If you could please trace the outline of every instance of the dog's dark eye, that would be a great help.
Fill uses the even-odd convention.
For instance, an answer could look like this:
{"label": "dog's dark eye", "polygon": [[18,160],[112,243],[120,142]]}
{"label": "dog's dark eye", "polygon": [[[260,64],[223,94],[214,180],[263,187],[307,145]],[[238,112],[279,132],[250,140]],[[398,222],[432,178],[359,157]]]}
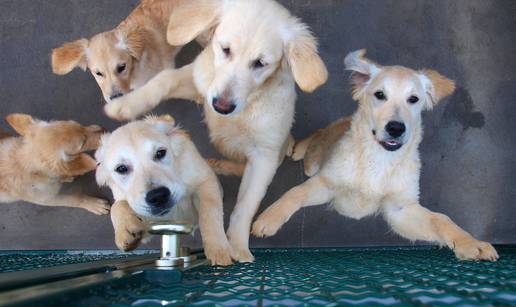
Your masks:
{"label": "dog's dark eye", "polygon": [[100,77],[103,77],[104,76],[101,72],[97,71],[96,70],[95,74]]}
{"label": "dog's dark eye", "polygon": [[227,55],[227,57],[230,56],[231,52],[231,49],[228,47],[222,47],[222,50],[226,57]]}
{"label": "dog's dark eye", "polygon": [[416,96],[410,96],[407,101],[412,104],[414,104],[418,102],[419,100],[420,99]]}
{"label": "dog's dark eye", "polygon": [[125,71],[126,67],[126,64],[124,63],[122,64],[117,65],[116,69],[119,74]]}
{"label": "dog's dark eye", "polygon": [[252,62],[252,68],[254,69],[258,69],[262,68],[267,65],[263,62],[263,60],[262,59],[258,59]]}
{"label": "dog's dark eye", "polygon": [[374,93],[374,96],[379,100],[386,100],[386,97],[383,91],[378,91]]}
{"label": "dog's dark eye", "polygon": [[119,174],[123,175],[128,173],[129,171],[129,167],[127,165],[121,164],[122,165],[118,165],[115,169],[115,173],[116,172]]}
{"label": "dog's dark eye", "polygon": [[167,152],[166,149],[161,148],[163,149],[158,149],[155,154],[154,158],[155,160],[159,160],[163,159],[166,155]]}

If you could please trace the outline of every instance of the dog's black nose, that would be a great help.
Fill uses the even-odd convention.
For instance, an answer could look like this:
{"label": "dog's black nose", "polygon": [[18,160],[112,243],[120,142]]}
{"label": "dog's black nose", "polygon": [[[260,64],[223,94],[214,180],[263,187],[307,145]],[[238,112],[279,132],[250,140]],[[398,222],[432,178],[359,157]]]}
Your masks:
{"label": "dog's black nose", "polygon": [[116,93],[110,96],[111,101],[112,100],[123,96],[124,94],[120,92],[118,93]]}
{"label": "dog's black nose", "polygon": [[391,121],[386,124],[385,129],[389,135],[395,138],[400,137],[405,132],[406,128],[404,123],[395,121]]}
{"label": "dog's black nose", "polygon": [[158,187],[158,188],[148,191],[145,197],[146,202],[152,207],[161,207],[167,204],[169,204],[168,203],[170,199],[171,193],[169,189],[165,187]]}
{"label": "dog's black nose", "polygon": [[236,109],[236,105],[230,100],[226,98],[214,97],[213,96],[212,103],[212,104],[214,108],[218,113],[226,115],[231,113]]}

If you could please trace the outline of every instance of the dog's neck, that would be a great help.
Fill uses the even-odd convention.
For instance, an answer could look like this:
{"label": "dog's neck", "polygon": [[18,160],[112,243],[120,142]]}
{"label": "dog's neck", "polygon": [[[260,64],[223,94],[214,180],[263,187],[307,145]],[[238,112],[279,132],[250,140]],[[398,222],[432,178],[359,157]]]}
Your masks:
{"label": "dog's neck", "polygon": [[45,176],[59,178],[60,176],[56,171],[59,167],[60,161],[51,161],[42,156],[40,153],[34,151],[34,148],[26,142],[24,142],[23,137],[16,137],[12,139],[11,147],[1,154],[8,157],[7,163],[10,163],[13,169],[18,169],[20,173]]}
{"label": "dog's neck", "polygon": [[360,148],[354,148],[353,153],[360,156],[356,158],[365,159],[373,164],[382,162],[383,164],[388,163],[390,167],[394,168],[399,166],[406,161],[419,161],[418,147],[422,139],[422,127],[420,123],[411,133],[410,139],[398,150],[391,152],[383,148],[376,139],[372,131],[372,125],[370,119],[370,113],[362,103],[360,103],[359,108],[353,116],[352,119],[350,131],[350,136],[352,140],[352,143]]}

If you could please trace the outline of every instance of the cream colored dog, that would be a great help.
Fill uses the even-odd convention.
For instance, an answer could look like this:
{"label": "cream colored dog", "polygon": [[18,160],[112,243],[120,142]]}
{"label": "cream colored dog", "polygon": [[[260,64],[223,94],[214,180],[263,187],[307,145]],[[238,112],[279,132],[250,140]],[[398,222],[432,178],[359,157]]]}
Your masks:
{"label": "cream colored dog", "polygon": [[140,87],[162,70],[174,67],[174,58],[182,47],[166,44],[166,30],[171,12],[183,3],[190,0],[143,0],[126,19],[113,30],[97,34],[90,39],[80,39],[76,41],[67,43],[52,51],[52,66],[53,72],[59,75],[67,74],[78,66],[84,70],[89,69],[99,86],[106,102],[123,95],[134,89]]}
{"label": "cream colored dog", "polygon": [[165,70],[139,89],[106,105],[105,110],[109,116],[118,119],[132,119],[152,109],[161,101],[168,98],[198,99],[203,107],[211,139],[216,149],[231,161],[210,161],[217,173],[243,173],[236,206],[232,214],[229,228],[227,233],[234,252],[233,259],[243,262],[254,261],[248,247],[250,227],[254,215],[280,163],[293,144],[289,132],[293,122],[296,96],[295,83],[304,91],[312,92],[327,80],[327,69],[317,53],[316,43],[307,26],[294,17],[282,6],[272,0],[196,0],[173,11],[167,33],[168,42],[173,45],[184,45],[205,31],[213,33],[211,42],[197,58],[194,63],[178,70]]}
{"label": "cream colored dog", "polygon": [[[224,232],[223,219],[223,204],[220,185],[216,176],[197,150],[187,134],[175,126],[174,120],[169,116],[161,116],[133,122],[117,129],[111,134],[104,135],[101,140],[101,146],[96,153],[98,165],[96,176],[98,184],[109,186],[115,199],[112,212],[112,218],[117,246],[123,250],[135,248],[144,234],[145,224],[150,221],[164,220],[169,221],[186,221],[197,225],[197,215],[206,256],[215,265],[231,265],[231,248]],[[136,217],[134,211],[140,218]]]}
{"label": "cream colored dog", "polygon": [[343,215],[356,219],[381,212],[394,231],[411,240],[424,240],[448,245],[460,259],[497,260],[497,251],[487,242],[478,241],[451,221],[446,215],[430,211],[419,204],[419,188],[420,164],[418,146],[422,138],[422,127],[421,112],[438,104],[441,99],[451,94],[455,87],[454,82],[431,70],[416,71],[400,66],[381,66],[364,58],[364,49],[349,54],[345,60],[346,68],[352,70],[353,98],[359,102],[359,108],[352,118],[344,118],[310,136],[296,145],[293,157],[297,159],[305,158],[305,173],[313,177],[304,183],[292,189],[261,214],[253,226],[253,234],[260,237],[274,235],[287,220],[300,208],[331,202],[334,208]]}
{"label": "cream colored dog", "polygon": [[0,136],[0,202],[25,201],[46,206],[61,206],[82,208],[99,215],[109,213],[109,205],[106,200],[80,194],[59,194],[63,182],[71,182],[76,177],[95,170],[96,166],[95,160],[84,152],[96,149],[103,129],[96,125],[84,127],[73,121],[57,121],[47,122],[33,119],[30,115],[20,114],[12,114],[7,117],[7,121],[22,137]]}

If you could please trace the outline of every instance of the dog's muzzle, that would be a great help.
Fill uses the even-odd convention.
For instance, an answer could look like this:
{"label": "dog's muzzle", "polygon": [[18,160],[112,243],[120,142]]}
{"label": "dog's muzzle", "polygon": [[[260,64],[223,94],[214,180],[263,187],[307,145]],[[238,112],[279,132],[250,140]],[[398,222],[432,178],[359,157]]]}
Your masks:
{"label": "dog's muzzle", "polygon": [[150,208],[150,214],[157,216],[161,216],[167,214],[174,205],[175,203],[171,194],[170,190],[166,187],[159,187],[152,190],[148,191],[145,197],[146,202]]}
{"label": "dog's muzzle", "polygon": [[379,141],[380,145],[385,149],[389,151],[395,151],[402,147],[403,143],[402,143],[401,139],[406,130],[406,127],[404,123],[396,121],[389,121],[385,127],[385,131],[389,136],[386,140]]}

